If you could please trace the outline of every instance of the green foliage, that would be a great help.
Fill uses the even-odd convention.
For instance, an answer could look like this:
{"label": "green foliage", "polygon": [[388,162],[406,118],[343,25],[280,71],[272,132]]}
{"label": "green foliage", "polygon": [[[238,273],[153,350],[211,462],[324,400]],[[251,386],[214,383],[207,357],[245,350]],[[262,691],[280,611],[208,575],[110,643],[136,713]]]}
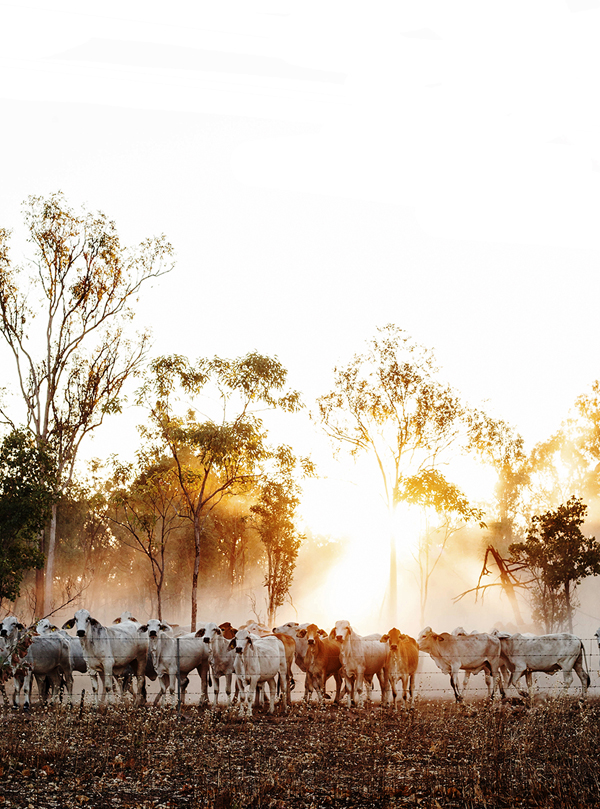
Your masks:
{"label": "green foliage", "polygon": [[44,567],[44,556],[40,549],[40,533],[46,522],[55,494],[56,479],[54,458],[48,450],[38,445],[26,430],[14,430],[4,438],[0,447],[0,603],[4,598],[13,601],[18,597],[23,576],[27,570]]}
{"label": "green foliage", "polygon": [[[192,628],[196,622],[198,577],[202,552],[210,535],[210,516],[223,500],[248,494],[268,477],[270,467],[284,467],[295,462],[288,448],[274,448],[268,444],[267,432],[259,412],[276,409],[294,413],[302,406],[298,392],[286,389],[287,372],[278,360],[254,352],[237,359],[201,358],[194,363],[179,355],[161,357],[152,362],[138,395],[138,401],[150,411],[150,423],[141,429],[142,434],[157,452],[165,452],[172,457],[182,501],[181,514],[192,522],[194,530],[194,568],[192,578]],[[219,405],[214,417],[201,412],[214,406],[215,400]],[[186,404],[185,414],[180,415],[175,410],[183,407],[183,400]],[[304,465],[310,469],[310,461],[304,460]]]}
{"label": "green foliage", "polygon": [[299,549],[304,538],[295,528],[295,512],[299,502],[296,484],[290,479],[286,480],[268,480],[261,486],[258,501],[250,509],[255,518],[255,526],[265,550],[267,558],[267,571],[265,577],[265,586],[267,590],[267,613],[269,625],[274,624],[277,609],[282,606],[291,586]]}
{"label": "green foliage", "polygon": [[580,528],[585,518],[587,507],[579,498],[571,497],[566,503],[541,515],[534,516],[525,542],[511,544],[509,549],[513,562],[519,563],[531,573],[537,586],[536,615],[554,626],[560,622],[563,613],[572,629],[572,608],[573,592],[584,577],[600,575],[600,543],[593,537],[585,537]]}
{"label": "green foliage", "polygon": [[[140,335],[134,342],[126,337],[125,327],[134,315],[133,307],[143,283],[166,272],[172,249],[164,237],[146,240],[133,250],[121,245],[114,222],[100,212],[74,212],[60,192],[44,198],[31,196],[24,206],[24,217],[34,255],[26,268],[14,267],[8,255],[8,232],[0,229],[0,331],[15,360],[28,426],[37,437],[52,444],[57,458],[59,482],[70,478],[80,443],[86,434],[101,424],[106,414],[120,412],[122,388],[127,378],[138,370],[150,335]],[[40,307],[32,308],[31,303],[39,295]],[[2,412],[3,417],[11,424],[10,414]]]}
{"label": "green foliage", "polygon": [[466,496],[458,487],[451,483],[437,470],[423,470],[418,474],[402,480],[397,490],[397,500],[406,502],[435,510],[439,514],[455,515],[465,521],[477,520],[481,528],[487,527],[483,520],[483,511],[471,505]]}

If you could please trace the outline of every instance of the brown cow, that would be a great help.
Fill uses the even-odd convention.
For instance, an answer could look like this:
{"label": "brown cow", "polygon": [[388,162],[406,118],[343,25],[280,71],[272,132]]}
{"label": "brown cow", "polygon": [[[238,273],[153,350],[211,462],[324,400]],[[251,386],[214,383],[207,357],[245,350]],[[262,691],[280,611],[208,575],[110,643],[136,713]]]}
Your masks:
{"label": "brown cow", "polygon": [[412,702],[415,678],[419,660],[419,648],[416,640],[409,636],[402,633],[395,627],[381,637],[381,643],[388,643],[389,649],[386,665],[394,705],[397,709],[397,699],[396,684],[398,680],[402,681],[404,703]]}
{"label": "brown cow", "polygon": [[307,642],[307,651],[304,657],[304,661],[307,673],[311,676],[312,685],[316,691],[319,704],[321,704],[325,696],[326,682],[329,677],[333,676],[336,684],[336,691],[335,702],[339,704],[342,684],[340,653],[341,643],[329,639],[326,632],[318,628],[316,624],[309,624],[308,628],[297,631],[298,638],[305,638]]}
{"label": "brown cow", "polygon": [[288,704],[291,704],[291,690],[293,690],[295,683],[292,672],[292,667],[295,657],[296,645],[294,640],[287,635],[280,633],[273,633],[275,637],[279,639],[283,644],[285,650],[286,666],[287,689],[286,687]]}

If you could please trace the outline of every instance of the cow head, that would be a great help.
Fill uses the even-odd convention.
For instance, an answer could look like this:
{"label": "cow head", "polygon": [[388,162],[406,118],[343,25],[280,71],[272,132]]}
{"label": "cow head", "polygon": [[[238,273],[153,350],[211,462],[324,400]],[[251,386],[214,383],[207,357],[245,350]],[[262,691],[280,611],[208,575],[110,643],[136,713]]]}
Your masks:
{"label": "cow head", "polygon": [[309,625],[305,631],[306,633],[307,644],[310,646],[314,646],[316,642],[320,637],[320,631],[317,625],[313,623]]}
{"label": "cow head", "polygon": [[[421,651],[430,652],[431,650],[435,650],[437,642],[443,642],[445,633],[441,635],[434,633],[431,627],[427,627],[421,631],[418,637],[417,642],[418,646]],[[445,637],[452,637],[448,635]]]}
{"label": "cow head", "polygon": [[387,633],[381,637],[380,642],[387,643],[392,651],[397,651],[403,640],[405,636],[396,628],[394,627]]}
{"label": "cow head", "polygon": [[242,654],[246,647],[253,647],[253,641],[250,634],[247,630],[243,629],[237,631],[235,637],[231,640],[228,648],[231,650],[235,649],[236,654]]}
{"label": "cow head", "polygon": [[8,616],[0,623],[0,637],[7,638],[15,638],[19,630],[24,630],[25,626],[14,616]]}
{"label": "cow head", "polygon": [[196,632],[195,637],[202,638],[206,644],[210,644],[214,637],[221,636],[222,632],[220,628],[213,622],[208,622],[206,626],[200,629]]}
{"label": "cow head", "polygon": [[333,638],[342,643],[351,637],[352,631],[349,621],[345,620],[341,620],[336,622],[335,626],[330,633],[331,638],[333,634]]}
{"label": "cow head", "polygon": [[63,629],[70,629],[76,626],[76,633],[79,638],[83,638],[87,636],[91,628],[102,626],[96,619],[92,618],[88,610],[84,609],[80,609],[75,613],[74,617],[63,624]]}
{"label": "cow head", "polygon": [[173,630],[169,625],[157,619],[149,619],[147,623],[138,628],[138,633],[148,633],[149,638],[157,638],[160,632],[169,632]]}

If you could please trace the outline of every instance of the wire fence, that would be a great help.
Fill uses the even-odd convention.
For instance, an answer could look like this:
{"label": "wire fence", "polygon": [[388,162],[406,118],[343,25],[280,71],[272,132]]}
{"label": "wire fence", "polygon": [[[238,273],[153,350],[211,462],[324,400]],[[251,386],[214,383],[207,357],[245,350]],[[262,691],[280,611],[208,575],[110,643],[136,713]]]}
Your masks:
{"label": "wire fence", "polygon": [[[206,699],[213,705],[216,681],[208,662],[209,645],[201,639],[169,638],[168,649],[161,652],[161,671],[168,671],[175,675],[177,704],[181,705],[183,691],[187,705]],[[420,699],[454,699],[449,675],[441,671],[428,653],[420,652],[419,663],[415,678],[414,695]],[[591,680],[588,692],[589,697],[600,696],[600,652],[597,637],[582,639],[584,651],[584,670],[588,672]],[[533,672],[535,691],[538,697],[550,697],[565,693],[563,674],[558,668],[553,673]],[[467,701],[486,698],[489,694],[483,673],[470,676],[464,696]],[[88,674],[73,671],[73,698],[79,698],[84,690],[86,701],[93,698]],[[152,702],[161,692],[161,686],[150,666],[152,655],[148,653],[146,677],[147,701]],[[292,671],[295,684],[290,696],[294,703],[305,698],[305,675],[294,662]],[[381,689],[376,675],[371,686],[366,683],[363,693],[377,703],[381,701]],[[574,669],[567,693],[573,696],[581,696],[582,685]],[[335,678],[329,677],[326,687],[328,701],[332,701],[336,693]],[[226,705],[225,682],[221,677],[219,692],[219,705]],[[402,700],[402,681],[396,683],[397,700]],[[201,669],[209,684],[207,689],[202,688]],[[119,641],[122,647],[137,640],[124,638]],[[231,694],[236,694],[235,673],[232,678]],[[127,674],[134,685],[136,678],[132,668]],[[102,672],[99,672],[100,689],[98,693],[103,694]],[[522,690],[526,687],[524,676],[517,686]],[[516,696],[517,692],[512,687],[506,696]],[[464,672],[460,671],[459,677],[462,688],[464,680]],[[196,647],[196,658],[190,653],[190,647]],[[7,682],[8,697],[12,690],[11,683]],[[170,700],[171,696],[167,686],[166,698]],[[76,639],[71,637],[68,642],[72,646]],[[312,701],[317,699],[316,693],[312,691]],[[3,655],[0,647],[0,663]]]}

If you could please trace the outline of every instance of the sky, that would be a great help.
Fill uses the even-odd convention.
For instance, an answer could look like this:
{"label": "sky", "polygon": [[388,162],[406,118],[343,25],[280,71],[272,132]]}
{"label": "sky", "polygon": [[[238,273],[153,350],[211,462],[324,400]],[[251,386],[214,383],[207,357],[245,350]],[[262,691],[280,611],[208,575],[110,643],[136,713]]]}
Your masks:
{"label": "sky", "polygon": [[[380,327],[392,321],[435,352],[444,376],[468,401],[515,425],[530,446],[556,429],[575,400],[600,374],[598,321],[600,234],[600,0],[527,0],[495,2],[289,2],[285,0],[210,3],[0,1],[1,226],[14,229],[14,260],[28,256],[20,235],[22,200],[61,190],[72,205],[102,210],[115,221],[125,244],[164,232],[176,248],[177,268],[144,293],[137,312],[137,325],[154,330],[154,353],[235,356],[254,350],[278,356],[309,406],[331,386],[333,367],[350,359]],[[92,455],[135,446],[135,414],[95,437]],[[297,434],[302,451],[322,447],[307,421]]]}

